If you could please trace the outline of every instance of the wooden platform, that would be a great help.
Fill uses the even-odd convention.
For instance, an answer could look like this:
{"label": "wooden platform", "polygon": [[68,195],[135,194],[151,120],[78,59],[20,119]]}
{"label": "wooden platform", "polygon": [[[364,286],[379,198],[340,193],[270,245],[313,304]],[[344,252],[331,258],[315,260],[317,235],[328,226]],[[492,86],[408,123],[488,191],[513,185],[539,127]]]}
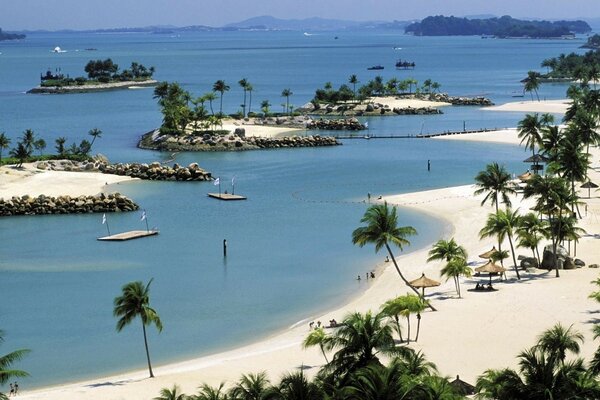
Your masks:
{"label": "wooden platform", "polygon": [[153,230],[149,231],[143,230],[136,230],[132,231],[124,232],[108,236],[102,237],[97,238],[97,240],[102,241],[123,241],[157,235],[160,232],[157,230]]}
{"label": "wooden platform", "polygon": [[222,194],[216,193],[208,193],[209,197],[217,199],[226,201],[239,200],[246,200],[247,198],[243,196],[238,195],[221,193]]}

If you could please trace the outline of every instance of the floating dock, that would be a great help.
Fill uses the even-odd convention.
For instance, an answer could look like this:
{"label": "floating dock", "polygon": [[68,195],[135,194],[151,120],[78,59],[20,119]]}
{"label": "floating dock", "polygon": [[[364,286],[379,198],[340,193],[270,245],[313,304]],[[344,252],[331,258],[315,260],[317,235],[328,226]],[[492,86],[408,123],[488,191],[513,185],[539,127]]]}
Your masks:
{"label": "floating dock", "polygon": [[247,198],[243,196],[233,194],[219,193],[208,193],[208,196],[215,199],[227,201],[240,200],[246,200]]}
{"label": "floating dock", "polygon": [[141,238],[145,237],[150,236],[158,235],[159,231],[157,230],[152,230],[148,231],[144,230],[135,230],[133,231],[124,232],[108,236],[102,237],[97,238],[97,240],[102,241],[124,241]]}

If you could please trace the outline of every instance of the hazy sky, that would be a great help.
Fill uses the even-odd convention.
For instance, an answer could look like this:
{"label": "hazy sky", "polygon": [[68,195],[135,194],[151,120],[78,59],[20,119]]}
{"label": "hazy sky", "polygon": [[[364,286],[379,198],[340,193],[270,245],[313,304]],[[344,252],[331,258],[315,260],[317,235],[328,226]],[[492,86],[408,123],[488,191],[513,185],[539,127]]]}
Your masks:
{"label": "hazy sky", "polygon": [[358,20],[400,20],[415,19],[438,14],[459,16],[479,14],[511,15],[515,17],[559,18],[600,17],[600,0],[370,0],[161,0],[0,0],[0,28],[7,30],[42,29],[80,29],[126,27],[137,27],[151,25],[203,25],[218,26],[256,16],[269,15],[281,18],[304,18],[316,16],[327,18]]}

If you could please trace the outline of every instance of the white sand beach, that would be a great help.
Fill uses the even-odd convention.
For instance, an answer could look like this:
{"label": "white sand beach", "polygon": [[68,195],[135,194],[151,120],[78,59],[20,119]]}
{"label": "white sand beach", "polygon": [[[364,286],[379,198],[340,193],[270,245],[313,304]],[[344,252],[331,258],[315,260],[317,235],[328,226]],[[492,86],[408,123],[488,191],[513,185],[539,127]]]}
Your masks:
{"label": "white sand beach", "polygon": [[[592,341],[591,323],[600,307],[586,296],[595,289],[589,282],[598,276],[600,270],[585,268],[561,272],[561,278],[555,278],[553,271],[522,272],[522,281],[517,281],[512,270],[507,273],[508,281],[495,283],[496,292],[473,292],[475,279],[461,279],[463,299],[457,298],[451,281],[425,292],[439,311],[423,313],[420,342],[410,345],[425,352],[428,359],[437,364],[442,375],[456,376],[473,383],[477,376],[489,368],[516,367],[516,354],[533,345],[538,335],[558,322],[568,326],[572,324],[587,337],[581,355],[589,358],[598,344]],[[355,311],[377,310],[384,301],[407,292],[391,263],[383,263],[385,253],[380,253],[382,264],[386,266],[376,279],[360,282],[369,288],[361,295],[336,309],[279,332],[268,338],[258,338],[256,343],[229,351],[176,364],[154,367],[156,378],[150,380],[145,369],[130,373],[34,391],[22,390],[21,399],[92,400],[149,399],[158,395],[161,388],[179,385],[186,394],[194,394],[201,383],[217,385],[221,382],[234,382],[243,373],[266,371],[272,380],[277,381],[283,373],[303,366],[310,376],[325,362],[317,347],[302,351],[300,344],[309,331],[308,321],[342,320],[347,313]],[[456,241],[467,248],[472,263],[481,262],[476,255],[492,247],[494,239],[479,240],[478,233],[492,207],[480,207],[481,198],[473,196],[474,186],[468,185],[386,197],[385,201],[433,215],[451,226]],[[600,245],[594,234],[600,233],[600,196],[592,192],[592,199],[584,199],[589,208],[580,225],[589,232],[578,244],[577,256],[588,264],[600,262]],[[409,279],[417,278],[424,272],[431,278],[439,280],[440,262],[426,263],[429,247],[404,255],[396,251],[398,264]],[[517,144],[516,130],[459,135],[439,138],[445,140],[476,140]],[[512,205],[526,211],[532,204],[516,196]],[[6,196],[19,186],[17,178],[9,186],[3,183],[2,194]],[[591,181],[600,181],[600,173],[592,170],[590,176]],[[517,254],[529,255],[529,249],[518,249]],[[594,160],[598,160],[600,150],[594,148]],[[365,272],[377,266],[365,265]],[[140,349],[140,363],[144,357]],[[371,246],[363,251],[374,251]],[[399,221],[402,226],[402,208]]]}
{"label": "white sand beach", "polygon": [[563,99],[559,100],[528,101],[511,102],[500,105],[482,108],[482,110],[493,111],[527,112],[534,113],[534,112],[543,113],[549,113],[564,114],[569,106],[571,101],[567,99]]}
{"label": "white sand beach", "polygon": [[301,129],[287,126],[267,125],[256,124],[254,119],[250,119],[249,121],[228,119],[223,121],[222,129],[227,130],[233,133],[238,128],[244,128],[246,136],[260,137],[273,138],[287,136],[292,136],[304,131]]}
{"label": "white sand beach", "polygon": [[40,170],[29,163],[25,163],[20,169],[13,166],[4,166],[0,167],[0,198],[8,199],[13,196],[21,196],[25,195],[36,196],[42,194],[50,196],[70,195],[68,196],[94,195],[102,192],[107,184],[109,185],[131,180],[135,179],[125,176],[112,175],[93,172],[77,172]]}
{"label": "white sand beach", "polygon": [[414,108],[437,107],[451,106],[451,103],[429,101],[425,100],[414,99],[404,98],[398,98],[391,96],[386,96],[384,97],[372,97],[367,99],[366,103],[378,103],[388,107],[392,109],[397,108],[405,108],[409,107]]}

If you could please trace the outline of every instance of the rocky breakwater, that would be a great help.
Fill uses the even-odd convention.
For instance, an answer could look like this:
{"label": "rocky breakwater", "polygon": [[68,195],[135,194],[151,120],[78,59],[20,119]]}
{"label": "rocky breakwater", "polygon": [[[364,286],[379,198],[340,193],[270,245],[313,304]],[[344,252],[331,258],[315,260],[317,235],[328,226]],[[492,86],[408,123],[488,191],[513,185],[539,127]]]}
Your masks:
{"label": "rocky breakwater", "polygon": [[424,98],[425,100],[449,103],[453,105],[470,106],[493,106],[494,104],[490,99],[483,97],[464,97],[450,96],[445,93],[432,93],[425,97]]}
{"label": "rocky breakwater", "polygon": [[323,105],[308,103],[297,110],[313,115],[348,116],[380,116],[403,115],[430,115],[443,113],[440,109],[433,107],[413,107],[391,108],[389,105],[376,102],[371,102],[367,103],[350,103],[342,105]]}
{"label": "rocky breakwater", "polygon": [[226,134],[196,133],[175,136],[173,135],[160,135],[155,131],[144,134],[137,147],[163,151],[238,151],[262,149],[314,147],[340,145],[342,143],[331,137],[323,137],[318,135],[308,136],[296,136],[274,137],[246,136],[244,127],[235,128],[235,132]]}
{"label": "rocky breakwater", "polygon": [[181,166],[176,163],[171,167],[162,165],[158,162],[154,162],[150,164],[141,163],[113,164],[99,164],[99,171],[106,174],[111,174],[125,176],[147,180],[172,181],[207,181],[212,180],[211,173],[199,167],[197,163],[190,164],[186,167]]}
{"label": "rocky breakwater", "polygon": [[261,149],[284,148],[312,147],[329,146],[342,145],[336,138],[327,136],[312,135],[310,136],[296,136],[277,138],[253,137],[247,138],[248,144]]}
{"label": "rocky breakwater", "polygon": [[67,196],[51,197],[43,195],[36,197],[32,197],[27,195],[20,197],[15,196],[10,199],[0,199],[0,216],[31,215],[68,214],[132,211],[139,209],[138,205],[128,198],[118,193],[110,194],[101,194],[94,196],[81,196],[75,197]]}
{"label": "rocky breakwater", "polygon": [[349,130],[353,131],[366,129],[366,126],[360,123],[357,119],[353,118],[349,119],[322,119],[317,120],[312,120],[306,124],[306,128],[310,130]]}

